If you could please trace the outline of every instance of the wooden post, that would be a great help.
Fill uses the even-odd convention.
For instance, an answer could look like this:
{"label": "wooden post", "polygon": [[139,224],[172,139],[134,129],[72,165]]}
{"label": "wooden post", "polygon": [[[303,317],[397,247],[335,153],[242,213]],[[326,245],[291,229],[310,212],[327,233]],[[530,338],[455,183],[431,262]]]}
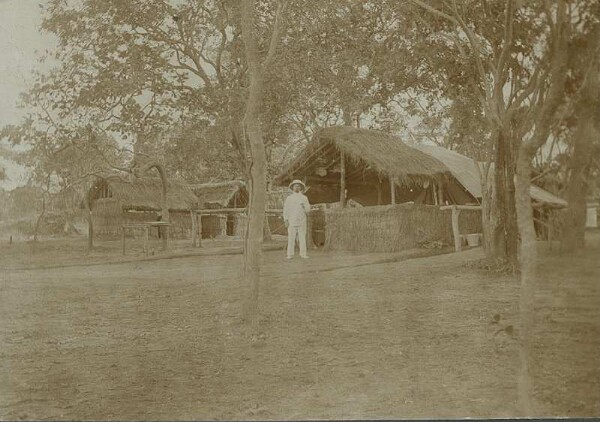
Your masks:
{"label": "wooden post", "polygon": [[[147,224],[144,228],[144,251],[147,257],[149,254],[149,227]],[[159,229],[160,231],[160,226]]]}
{"label": "wooden post", "polygon": [[197,230],[196,226],[197,222],[196,216],[193,210],[190,210],[191,226],[191,227],[192,247],[196,247]]}
{"label": "wooden post", "polygon": [[[162,249],[166,251],[168,248],[168,241],[169,231],[169,226],[166,225],[162,227],[162,232],[163,236],[162,241]],[[161,227],[159,226],[158,230],[161,231]]]}
{"label": "wooden post", "polygon": [[440,205],[445,205],[443,193],[443,186],[441,182],[437,184],[438,192],[438,200]]}
{"label": "wooden post", "polygon": [[434,182],[432,185],[432,191],[434,203],[434,205],[440,205],[440,203],[438,197],[438,193],[437,186]]}
{"label": "wooden post", "polygon": [[394,180],[390,177],[389,181],[390,183],[391,200],[391,204],[395,204],[396,202],[396,193],[395,184]]}
{"label": "wooden post", "polygon": [[312,212],[309,212],[307,216],[307,233],[306,237],[307,249],[315,249],[316,247],[313,237],[313,216]]}
{"label": "wooden post", "polygon": [[197,220],[198,240],[198,247],[202,247],[202,213],[200,210],[197,214]]}
{"label": "wooden post", "polygon": [[125,255],[125,227],[122,227],[122,254]]}
{"label": "wooden post", "polygon": [[345,159],[344,152],[340,150],[340,197],[341,207],[344,208],[346,204],[346,182],[345,178],[346,174],[345,163]]}
{"label": "wooden post", "polygon": [[459,222],[459,217],[460,211],[455,204],[452,207],[452,227],[455,246],[455,251],[459,253],[462,249],[462,242],[460,237]]}

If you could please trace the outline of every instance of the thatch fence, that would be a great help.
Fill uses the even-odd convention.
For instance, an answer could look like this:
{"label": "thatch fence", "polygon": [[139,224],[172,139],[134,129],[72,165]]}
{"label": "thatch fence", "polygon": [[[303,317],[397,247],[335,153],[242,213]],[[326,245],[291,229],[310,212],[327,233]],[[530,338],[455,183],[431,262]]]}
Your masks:
{"label": "thatch fence", "polygon": [[[394,252],[419,247],[427,242],[434,242],[439,241],[449,245],[453,244],[453,237],[451,217],[451,212],[440,210],[439,206],[405,204],[397,205],[376,206],[359,208],[333,208],[325,210],[325,248],[332,250],[343,250],[367,252]],[[481,210],[462,210],[459,217],[459,226],[462,235],[482,232]]]}

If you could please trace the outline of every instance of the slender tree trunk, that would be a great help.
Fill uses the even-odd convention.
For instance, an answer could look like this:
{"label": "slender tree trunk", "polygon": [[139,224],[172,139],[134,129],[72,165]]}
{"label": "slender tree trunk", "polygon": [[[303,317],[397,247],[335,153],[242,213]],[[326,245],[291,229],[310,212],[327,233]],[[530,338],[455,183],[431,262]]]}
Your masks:
{"label": "slender tree trunk", "polygon": [[[144,165],[144,172],[153,168],[156,168],[159,173],[161,180],[161,221],[169,223],[170,221],[169,208],[167,196],[168,190],[168,182],[165,169],[163,165],[155,162],[151,162]],[[169,226],[165,226],[164,228],[159,228],[160,231],[162,229],[162,250],[168,250]]]}
{"label": "slender tree trunk", "polygon": [[262,255],[262,247],[264,231],[266,200],[267,176],[267,158],[261,124],[261,114],[264,91],[264,73],[272,61],[277,42],[281,10],[281,3],[278,7],[271,42],[265,63],[261,63],[254,31],[255,0],[242,0],[242,10],[241,25],[250,79],[250,83],[243,126],[249,142],[250,156],[249,182],[250,197],[248,212],[247,232],[244,251],[244,276],[250,290],[246,303],[245,318],[250,324],[254,334],[258,329],[260,278],[260,263]]}
{"label": "slender tree trunk", "polygon": [[517,163],[516,168],[515,195],[518,230],[520,238],[519,263],[521,287],[519,303],[520,319],[520,368],[518,384],[519,397],[522,409],[526,416],[533,416],[533,379],[531,375],[531,371],[533,344],[532,340],[534,321],[534,307],[537,258],[536,234],[533,219],[533,209],[530,196],[531,178],[533,167],[533,160],[539,148],[547,141],[553,120],[560,105],[564,99],[564,90],[567,72],[567,43],[569,31],[566,16],[566,1],[559,1],[557,5],[556,24],[557,29],[553,41],[553,53],[550,66],[551,75],[547,94],[536,116],[534,131],[530,139],[522,141],[518,149]]}
{"label": "slender tree trunk", "polygon": [[42,221],[46,211],[46,198],[44,194],[42,197],[42,207],[41,211],[36,220],[36,224],[34,230],[34,239],[33,237],[34,242],[37,242],[40,228],[41,224]]}
{"label": "slender tree trunk", "polygon": [[524,145],[520,150],[517,166],[516,189],[515,193],[518,229],[521,238],[519,255],[520,267],[520,296],[519,301],[520,323],[520,369],[518,381],[518,394],[521,408],[526,416],[532,416],[533,410],[532,400],[533,386],[531,371],[532,332],[534,320],[534,298],[536,274],[537,254],[536,235],[533,220],[533,209],[531,204],[530,189],[531,184],[530,180],[533,167],[532,160],[536,150]]}
{"label": "slender tree trunk", "polygon": [[89,191],[85,195],[84,201],[85,207],[86,219],[88,223],[88,251],[92,251],[94,246],[94,235],[93,218],[92,214],[91,205],[89,201]]}

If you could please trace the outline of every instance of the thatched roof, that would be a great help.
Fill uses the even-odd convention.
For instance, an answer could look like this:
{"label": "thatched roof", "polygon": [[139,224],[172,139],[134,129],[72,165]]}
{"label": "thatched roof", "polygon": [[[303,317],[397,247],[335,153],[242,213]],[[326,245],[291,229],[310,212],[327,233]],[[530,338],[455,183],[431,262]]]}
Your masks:
{"label": "thatched roof", "polygon": [[198,198],[200,208],[222,208],[233,207],[235,202],[237,207],[246,207],[248,200],[248,195],[244,181],[230,181],[211,183],[188,185]]}
{"label": "thatched roof", "polygon": [[[458,153],[439,146],[431,145],[417,145],[416,148],[433,157],[440,161],[450,170],[453,175],[473,197],[478,198],[482,197],[480,174],[476,166],[475,161],[470,158]],[[564,200],[537,186],[532,185],[530,191],[530,195],[533,200],[541,205],[558,208],[564,208],[569,204]],[[493,176],[493,163],[489,171]]]}
{"label": "thatched roof", "polygon": [[454,151],[441,147],[433,145],[415,145],[415,148],[435,158],[443,163],[462,186],[475,198],[482,198],[481,190],[480,176],[473,160]]}
{"label": "thatched roof", "polygon": [[[90,195],[92,200],[97,197],[97,193],[106,185],[110,191],[111,197],[117,199],[121,204],[124,209],[130,209],[152,211],[161,211],[162,181],[158,178],[133,178],[129,180],[116,176],[109,176],[97,180],[92,186],[90,190]],[[183,184],[171,180],[168,182],[167,199],[169,210],[179,211],[184,210],[191,210],[196,206],[198,199],[191,190]]]}
{"label": "thatched roof", "polygon": [[395,179],[397,183],[408,184],[426,179],[438,178],[449,174],[448,169],[436,159],[424,153],[405,144],[398,138],[379,131],[344,127],[324,128],[315,133],[312,140],[300,154],[273,180],[276,185],[285,185],[295,178],[302,178],[308,175],[312,175],[322,165],[331,171],[336,172],[332,167],[336,159],[339,164],[340,151],[344,153],[346,160],[358,170],[372,172]]}

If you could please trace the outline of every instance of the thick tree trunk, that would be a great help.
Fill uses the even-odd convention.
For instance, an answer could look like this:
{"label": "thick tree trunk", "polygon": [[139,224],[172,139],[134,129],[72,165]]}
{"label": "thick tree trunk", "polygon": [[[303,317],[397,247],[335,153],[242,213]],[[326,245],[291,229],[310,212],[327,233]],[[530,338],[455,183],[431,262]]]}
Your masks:
{"label": "thick tree trunk", "polygon": [[598,104],[599,85],[597,66],[594,66],[588,73],[582,89],[581,96],[576,107],[578,122],[573,138],[573,152],[568,162],[569,177],[566,189],[568,207],[565,218],[565,224],[563,236],[563,246],[568,250],[575,250],[583,248],[585,235],[586,203],[589,181],[591,177],[591,165],[593,158],[593,143],[595,139],[599,139],[600,135],[596,129],[594,123],[599,109]]}
{"label": "thick tree trunk", "polygon": [[483,246],[487,259],[496,259],[496,253],[494,245],[494,235],[497,225],[498,227],[497,207],[494,206],[495,194],[493,184],[490,179],[492,176],[491,163],[487,163],[481,166],[477,160],[474,160],[480,176],[480,180],[482,196],[481,200],[482,216]]}
{"label": "thick tree trunk", "polygon": [[495,169],[494,178],[495,184],[494,188],[495,194],[494,200],[497,217],[497,224],[494,228],[493,252],[492,254],[495,258],[507,260],[515,269],[517,265],[518,237],[518,231],[516,219],[514,178],[515,174],[515,167],[514,156],[512,153],[513,143],[509,134],[503,130],[499,130],[497,134],[495,142],[496,146]]}

